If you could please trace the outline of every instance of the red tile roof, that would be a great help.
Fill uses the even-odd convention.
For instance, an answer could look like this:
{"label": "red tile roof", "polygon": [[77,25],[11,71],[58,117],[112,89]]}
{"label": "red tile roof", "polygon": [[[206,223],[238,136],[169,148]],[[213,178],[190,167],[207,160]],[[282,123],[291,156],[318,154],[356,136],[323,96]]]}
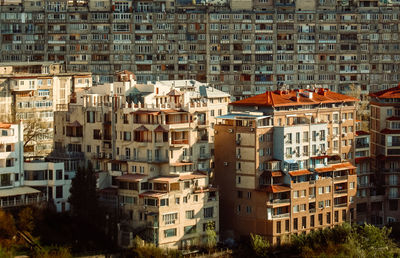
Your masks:
{"label": "red tile roof", "polygon": [[395,87],[388,89],[372,93],[369,94],[369,96],[378,98],[382,99],[383,98],[400,98],[400,82],[399,85],[396,87]]}
{"label": "red tile roof", "polygon": [[277,193],[282,192],[286,192],[291,190],[290,187],[281,185],[270,185],[266,187],[266,191],[268,192]]}
{"label": "red tile roof", "polygon": [[[330,91],[327,89],[317,89],[315,90],[300,90],[278,91],[280,90],[272,91],[268,91],[264,93],[231,103],[231,105],[238,106],[275,106],[273,107],[282,106],[312,105],[314,105],[325,103],[352,102],[358,101],[358,99],[348,96]],[[307,97],[312,94],[311,98]]]}
{"label": "red tile roof", "polygon": [[350,162],[344,162],[346,163],[341,163],[333,165],[332,166],[336,171],[341,170],[352,169],[356,169],[355,165],[354,167]]}
{"label": "red tile roof", "polygon": [[324,167],[322,168],[316,168],[315,171],[319,173],[329,172],[330,171],[334,171],[334,168],[332,167]]}
{"label": "red tile roof", "polygon": [[305,169],[301,170],[291,171],[290,170],[289,175],[293,176],[297,176],[306,175],[312,174],[309,170]]}
{"label": "red tile roof", "polygon": [[395,117],[393,116],[388,118],[385,120],[394,121],[400,121],[400,117]]}
{"label": "red tile roof", "polygon": [[371,134],[370,133],[365,131],[356,131],[356,136],[367,135]]}
{"label": "red tile roof", "polygon": [[115,179],[125,181],[137,182],[143,180],[146,176],[147,175],[135,174],[124,174],[126,175],[119,176]]}
{"label": "red tile roof", "polygon": [[400,130],[398,130],[386,129],[388,128],[381,130],[380,133],[387,134],[400,134]]}
{"label": "red tile roof", "polygon": [[160,125],[158,127],[153,130],[156,132],[168,132],[168,130],[167,130],[163,127]]}
{"label": "red tile roof", "polygon": [[11,126],[11,124],[7,123],[0,123],[0,128],[5,129],[9,129]]}

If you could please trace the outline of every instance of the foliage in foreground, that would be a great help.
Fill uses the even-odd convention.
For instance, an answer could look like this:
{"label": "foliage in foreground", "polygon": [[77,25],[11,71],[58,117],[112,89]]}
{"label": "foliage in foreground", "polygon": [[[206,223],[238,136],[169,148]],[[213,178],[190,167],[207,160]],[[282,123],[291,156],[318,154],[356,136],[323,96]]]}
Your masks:
{"label": "foliage in foreground", "polygon": [[154,258],[178,258],[183,257],[181,253],[177,250],[169,249],[164,249],[157,247],[153,244],[149,243],[145,243],[138,235],[134,240],[134,245],[132,249],[131,248],[131,253],[134,257],[143,258],[151,257]]}
{"label": "foliage in foreground", "polygon": [[351,226],[347,224],[321,230],[317,230],[305,235],[294,235],[290,236],[290,241],[280,246],[272,247],[269,243],[260,236],[256,235],[251,235],[250,243],[253,256],[258,257],[267,257],[273,254],[280,256],[318,257],[392,257],[398,257],[400,254],[400,250],[390,237],[391,230],[385,227],[381,229],[372,225],[366,224],[362,226]]}

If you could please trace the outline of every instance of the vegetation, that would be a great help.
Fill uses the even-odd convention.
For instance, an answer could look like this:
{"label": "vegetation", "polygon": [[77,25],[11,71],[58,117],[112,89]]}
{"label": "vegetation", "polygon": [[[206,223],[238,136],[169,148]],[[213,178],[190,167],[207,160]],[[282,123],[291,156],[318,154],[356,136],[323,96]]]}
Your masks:
{"label": "vegetation", "polygon": [[209,221],[207,224],[206,231],[206,248],[210,251],[214,249],[216,247],[217,243],[217,235],[215,231],[215,226],[213,222]]}
{"label": "vegetation", "polygon": [[178,250],[164,249],[156,247],[154,244],[150,243],[145,243],[138,235],[134,240],[134,245],[130,252],[129,252],[125,254],[129,257],[134,256],[132,257],[145,258],[149,257],[156,258],[176,258],[183,257],[183,255]]}
{"label": "vegetation", "polygon": [[[279,246],[271,247],[270,244],[259,236],[255,235],[251,235],[251,251],[254,257],[266,257],[274,255],[282,256],[303,257],[398,257],[400,254],[400,250],[390,237],[391,230],[385,227],[381,229],[368,224],[361,226],[351,226],[347,223],[330,229],[317,230],[305,235],[292,235],[289,241]],[[242,256],[240,253],[238,256]]]}
{"label": "vegetation", "polygon": [[79,167],[75,177],[72,181],[72,185],[71,185],[69,201],[71,205],[72,213],[75,216],[80,220],[91,224],[99,222],[95,219],[99,217],[99,210],[100,212],[96,191],[96,176],[90,161],[87,168]]}

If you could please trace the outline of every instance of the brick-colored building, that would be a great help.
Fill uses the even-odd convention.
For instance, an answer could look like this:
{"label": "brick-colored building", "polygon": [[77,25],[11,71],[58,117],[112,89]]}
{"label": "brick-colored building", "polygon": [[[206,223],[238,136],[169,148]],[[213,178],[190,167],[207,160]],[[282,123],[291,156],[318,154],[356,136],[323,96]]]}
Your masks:
{"label": "brick-colored building", "polygon": [[371,191],[374,191],[374,194],[370,196],[372,213],[371,222],[380,225],[396,221],[398,221],[400,216],[399,207],[399,201],[400,197],[399,188],[400,156],[400,84],[399,86],[371,94],[370,93],[371,100],[370,104],[371,112],[370,133],[371,131],[371,167],[375,174],[372,183]]}
{"label": "brick-colored building", "polygon": [[215,129],[215,175],[216,183],[220,190],[221,219],[221,234],[226,238],[256,233],[264,236],[273,243],[283,242],[289,233],[301,234],[315,229],[327,227],[346,221],[356,221],[355,201],[357,178],[354,162],[354,143],[356,126],[355,113],[355,98],[332,92],[326,89],[308,90],[272,91],[232,103],[232,113],[219,117]]}

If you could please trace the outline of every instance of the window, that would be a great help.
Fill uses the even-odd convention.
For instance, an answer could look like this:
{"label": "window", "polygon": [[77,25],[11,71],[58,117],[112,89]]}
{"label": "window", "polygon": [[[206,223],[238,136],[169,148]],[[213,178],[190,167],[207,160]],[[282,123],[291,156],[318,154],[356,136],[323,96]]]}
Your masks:
{"label": "window", "polygon": [[63,186],[57,186],[56,189],[56,198],[63,198]]}
{"label": "window", "polygon": [[247,198],[250,199],[251,199],[251,192],[248,192],[247,194]]}
{"label": "window", "polygon": [[324,187],[318,187],[318,194],[323,194],[324,192]]}
{"label": "window", "polygon": [[326,223],[330,224],[331,222],[331,213],[329,212],[327,212],[326,217]]}
{"label": "window", "polygon": [[323,214],[318,214],[318,219],[319,225],[323,225]]}
{"label": "window", "polygon": [[163,217],[163,223],[164,221],[165,225],[168,225],[175,224],[176,219],[177,221],[178,214],[176,213],[170,213],[168,214],[164,214]]}
{"label": "window", "polygon": [[61,170],[56,170],[56,180],[62,180],[63,178],[63,171]]}
{"label": "window", "polygon": [[237,191],[237,198],[241,199],[243,196],[243,192],[241,191]]}
{"label": "window", "polygon": [[164,230],[164,236],[165,238],[172,237],[177,235],[177,229],[175,228],[172,229]]}
{"label": "window", "polygon": [[330,193],[331,191],[331,186],[326,186],[325,189],[325,193]]}
{"label": "window", "polygon": [[187,202],[187,197],[185,197],[187,196],[183,197],[183,203],[187,203],[188,201]]}
{"label": "window", "polygon": [[194,210],[188,210],[190,211],[186,211],[185,215],[186,213],[186,219],[193,219],[194,217]]}
{"label": "window", "polygon": [[331,200],[325,200],[325,207],[330,207],[331,205]]}
{"label": "window", "polygon": [[324,201],[319,201],[318,204],[318,208],[323,208],[324,206]]}
{"label": "window", "polygon": [[204,210],[203,208],[204,218],[212,218],[213,216],[213,207],[207,207],[209,208],[204,208]]}
{"label": "window", "polygon": [[290,228],[290,224],[289,220],[286,220],[285,223],[285,232],[289,232]]}
{"label": "window", "polygon": [[161,199],[160,202],[160,206],[168,206],[169,204],[169,199],[167,198],[163,199]]}
{"label": "window", "polygon": [[180,197],[176,197],[178,198],[175,198],[175,204],[179,204],[180,202]]}
{"label": "window", "polygon": [[294,230],[298,230],[298,218],[294,218],[293,224],[293,228]]}
{"label": "window", "polygon": [[306,218],[304,215],[302,218],[302,229],[305,229],[307,225],[306,226],[307,222],[306,224]]}
{"label": "window", "polygon": [[281,233],[281,223],[279,220],[276,224],[276,233]]}
{"label": "window", "polygon": [[194,202],[198,202],[198,195],[194,195]]}
{"label": "window", "polygon": [[184,233],[187,234],[191,234],[196,233],[196,225],[190,225],[192,226],[188,226],[184,227]]}
{"label": "window", "polygon": [[350,189],[354,189],[355,187],[355,182],[350,182],[350,187],[349,185]]}

